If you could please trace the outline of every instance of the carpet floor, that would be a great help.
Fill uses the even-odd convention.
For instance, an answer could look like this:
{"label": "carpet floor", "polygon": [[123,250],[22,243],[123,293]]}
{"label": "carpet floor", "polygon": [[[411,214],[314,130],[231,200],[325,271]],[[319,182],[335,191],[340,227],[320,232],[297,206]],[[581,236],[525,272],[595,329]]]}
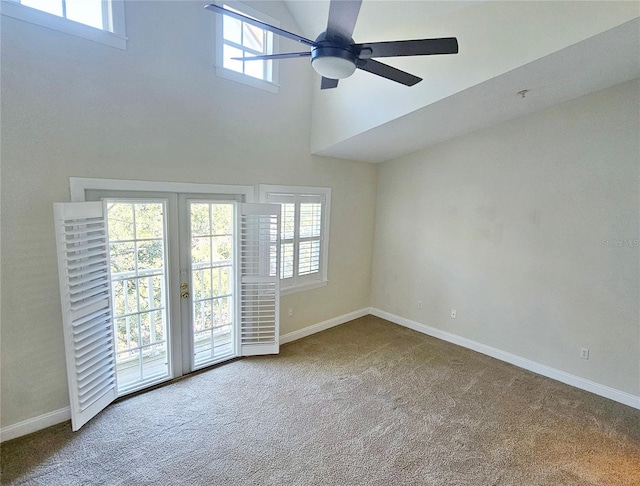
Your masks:
{"label": "carpet floor", "polygon": [[1,457],[2,484],[62,486],[83,485],[448,485],[640,485],[640,411],[376,318],[368,316],[283,346],[280,355],[239,359],[157,389],[114,403],[78,432],[72,434],[69,422],[2,444]]}

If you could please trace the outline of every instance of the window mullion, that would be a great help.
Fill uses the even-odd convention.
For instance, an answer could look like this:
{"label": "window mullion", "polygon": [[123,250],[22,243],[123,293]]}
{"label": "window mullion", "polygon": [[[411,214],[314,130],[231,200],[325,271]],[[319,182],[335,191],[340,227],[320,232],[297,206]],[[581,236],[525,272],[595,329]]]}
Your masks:
{"label": "window mullion", "polygon": [[[272,60],[261,60],[245,61],[231,60],[225,50],[229,48],[237,49],[243,53],[232,57],[248,57],[266,55],[273,53],[273,34],[269,31],[251,26],[247,23],[240,21],[239,32],[234,28],[232,35],[224,32],[224,20],[217,22],[216,39],[220,46],[217,50],[217,68],[217,72],[220,76],[277,93],[277,77]],[[245,7],[250,11],[240,12],[253,18],[261,18],[263,14],[251,11],[250,7]],[[262,40],[261,48],[249,47],[254,45],[254,41],[259,44]],[[270,24],[277,25],[278,21],[272,18]],[[246,64],[250,61],[254,64]],[[261,19],[267,21],[271,19]]]}
{"label": "window mullion", "polygon": [[62,4],[62,17],[66,19],[67,18],[66,5],[66,0],[61,0]]}
{"label": "window mullion", "polygon": [[101,2],[102,12],[102,16],[103,30],[109,31],[113,31],[113,28],[111,16],[111,9],[109,8],[110,0],[102,0]]}
{"label": "window mullion", "polygon": [[300,200],[298,196],[294,196],[294,257],[293,255],[294,270],[293,274],[294,284],[297,284],[298,280],[299,272],[299,254],[300,232]]}

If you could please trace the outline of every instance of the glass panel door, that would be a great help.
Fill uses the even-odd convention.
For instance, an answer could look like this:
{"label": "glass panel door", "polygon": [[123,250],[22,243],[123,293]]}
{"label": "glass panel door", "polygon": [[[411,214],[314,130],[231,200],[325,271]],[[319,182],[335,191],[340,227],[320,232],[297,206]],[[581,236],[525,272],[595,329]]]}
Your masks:
{"label": "glass panel door", "polygon": [[193,369],[201,368],[235,356],[234,321],[234,258],[234,203],[205,200],[187,200],[189,217],[189,232],[190,246],[189,273],[191,277],[191,322],[193,349]]}
{"label": "glass panel door", "polygon": [[142,200],[106,199],[107,216],[110,248],[110,264],[116,344],[116,364],[119,395],[168,379],[171,375],[168,350],[167,291],[166,200]]}
{"label": "glass panel door", "polygon": [[122,396],[237,356],[235,306],[236,266],[234,222],[236,201],[243,196],[96,190],[87,195],[93,200],[102,200],[107,214],[116,347],[117,395]]}

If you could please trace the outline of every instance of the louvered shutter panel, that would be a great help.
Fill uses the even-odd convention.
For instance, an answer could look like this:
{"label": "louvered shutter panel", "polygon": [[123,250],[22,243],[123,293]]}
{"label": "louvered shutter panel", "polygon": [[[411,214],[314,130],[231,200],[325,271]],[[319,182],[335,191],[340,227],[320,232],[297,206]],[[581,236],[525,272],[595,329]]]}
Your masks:
{"label": "louvered shutter panel", "polygon": [[240,323],[238,336],[239,356],[270,354],[277,354],[279,350],[279,283],[280,253],[280,206],[273,204],[240,204],[238,209],[239,247],[239,310],[238,314]]}
{"label": "louvered shutter panel", "polygon": [[110,288],[108,232],[101,202],[81,203],[54,203],[54,211],[64,335],[72,424],[72,428],[75,432],[117,397],[114,341]]}

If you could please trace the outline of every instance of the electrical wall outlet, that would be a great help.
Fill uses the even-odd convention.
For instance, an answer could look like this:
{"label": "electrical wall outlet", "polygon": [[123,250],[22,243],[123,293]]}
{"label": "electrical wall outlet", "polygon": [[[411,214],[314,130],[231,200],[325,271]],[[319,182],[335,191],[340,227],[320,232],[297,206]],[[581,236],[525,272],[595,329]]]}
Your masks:
{"label": "electrical wall outlet", "polygon": [[417,303],[417,307],[418,309],[422,309],[423,304],[421,300],[418,300]]}
{"label": "electrical wall outlet", "polygon": [[588,360],[589,358],[589,349],[587,348],[581,348],[580,354],[580,358],[583,359]]}
{"label": "electrical wall outlet", "polygon": [[289,308],[288,311],[288,317],[293,317],[294,313],[293,308]]}
{"label": "electrical wall outlet", "polygon": [[452,309],[451,312],[451,318],[455,319],[457,314],[457,311],[454,309]]}

